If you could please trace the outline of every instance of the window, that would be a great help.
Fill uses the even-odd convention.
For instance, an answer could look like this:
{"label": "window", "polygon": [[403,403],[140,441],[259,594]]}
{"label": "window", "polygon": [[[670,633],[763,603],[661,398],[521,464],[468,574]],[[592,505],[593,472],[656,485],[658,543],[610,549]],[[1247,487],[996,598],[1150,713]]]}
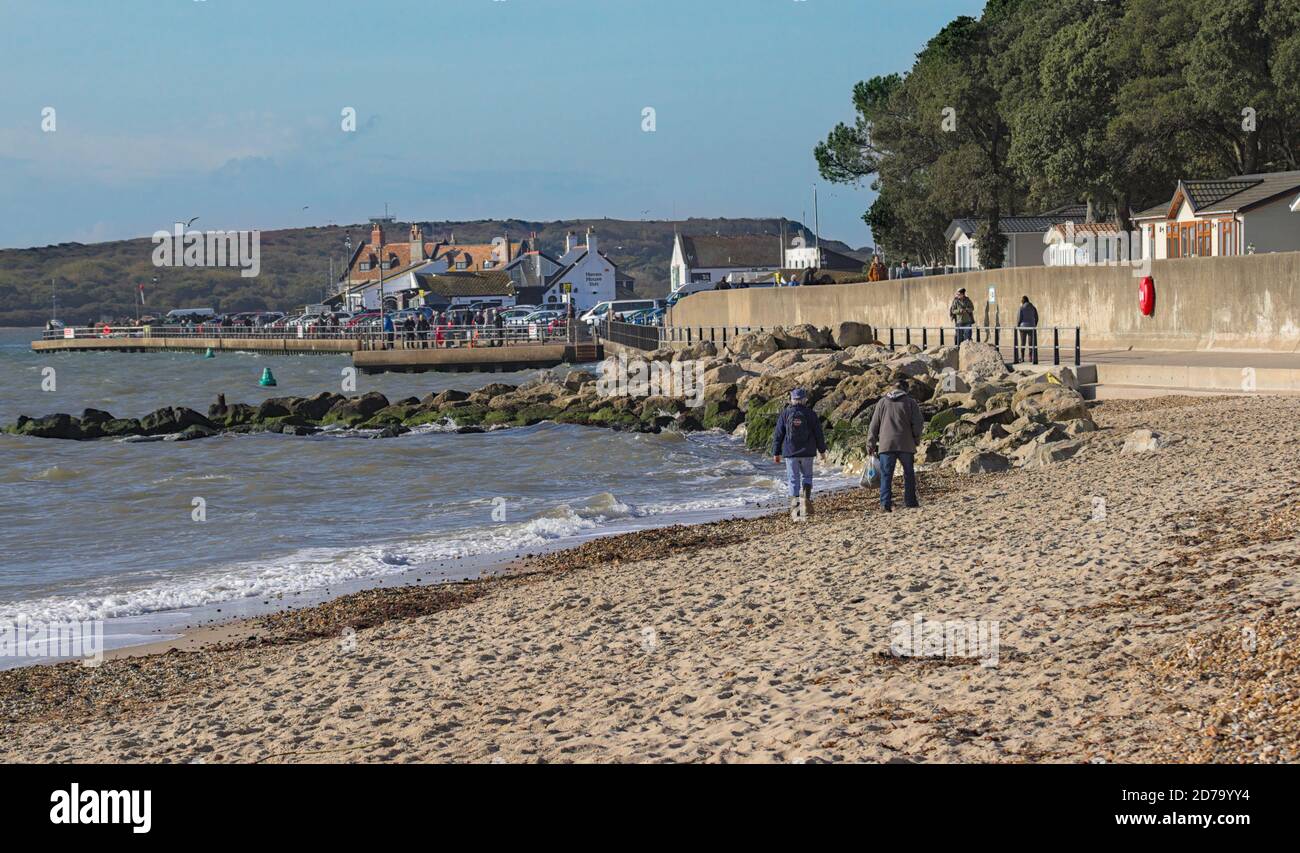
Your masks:
{"label": "window", "polygon": [[1234,256],[1239,254],[1238,242],[1239,238],[1239,225],[1235,220],[1226,219],[1219,222],[1219,254],[1223,256]]}
{"label": "window", "polygon": [[455,269],[460,270],[465,270],[468,266],[466,260],[458,260],[455,264]]}

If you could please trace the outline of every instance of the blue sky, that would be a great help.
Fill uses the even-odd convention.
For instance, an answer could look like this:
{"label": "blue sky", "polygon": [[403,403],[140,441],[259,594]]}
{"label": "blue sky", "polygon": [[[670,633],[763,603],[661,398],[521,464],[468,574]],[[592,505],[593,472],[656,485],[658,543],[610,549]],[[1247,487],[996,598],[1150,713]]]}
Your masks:
{"label": "blue sky", "polygon": [[[978,15],[983,0],[484,0],[372,0],[337,4],[296,0],[5,0],[0,9],[0,248],[138,237],[198,215],[197,228],[267,228],[362,222],[388,207],[400,219],[777,216],[812,219],[811,187],[818,179],[812,148],[838,120],[850,120],[852,84],[874,75],[907,69],[926,40],[957,14]],[[819,183],[822,233],[858,246],[871,242],[861,215],[872,199],[869,191]],[[357,131],[343,132],[341,111],[355,108]],[[42,131],[42,110],[54,107],[55,132]],[[655,110],[655,132],[643,132],[643,109]]]}

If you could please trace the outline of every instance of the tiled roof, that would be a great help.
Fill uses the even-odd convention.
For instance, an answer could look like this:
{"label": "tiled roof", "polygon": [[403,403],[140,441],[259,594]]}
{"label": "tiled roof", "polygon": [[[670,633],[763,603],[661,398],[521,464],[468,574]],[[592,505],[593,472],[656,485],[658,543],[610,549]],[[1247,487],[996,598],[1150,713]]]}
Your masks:
{"label": "tiled roof", "polygon": [[781,242],[778,236],[695,236],[680,235],[686,265],[691,268],[778,267],[781,261]]}
{"label": "tiled roof", "polygon": [[421,290],[449,298],[458,297],[514,295],[514,285],[507,274],[499,271],[487,271],[485,272],[450,272],[442,274],[417,274],[416,278]]}
{"label": "tiled roof", "polygon": [[1180,181],[1178,187],[1170,201],[1150,208],[1135,215],[1134,220],[1153,220],[1166,219],[1177,213],[1171,209],[1180,195],[1188,199],[1196,216],[1205,216],[1240,212],[1300,190],[1300,170],[1282,172],[1249,174],[1219,179],[1197,179]]}
{"label": "tiled roof", "polygon": [[1060,223],[1052,226],[1048,231],[1056,231],[1063,233],[1072,225],[1074,233],[1118,233],[1120,228],[1112,222],[1072,222]]}
{"label": "tiled roof", "polygon": [[[1182,184],[1192,196],[1197,215],[1213,213],[1242,211],[1300,189],[1300,170],[1237,176],[1226,180],[1198,181],[1187,181]],[[1218,196],[1203,203],[1196,202],[1196,195],[1201,192],[1208,196]],[[1226,190],[1226,194],[1218,195]]]}
{"label": "tiled roof", "polygon": [[[498,258],[497,246],[491,243],[485,244],[440,244],[437,258],[447,260],[450,269],[455,270],[462,260],[466,265],[464,269],[468,270],[503,269],[509,261],[515,257],[519,244],[513,241],[508,245],[502,241],[500,253],[507,256]],[[496,261],[495,265],[489,268],[482,265],[488,261]]]}
{"label": "tiled roof", "polygon": [[1194,210],[1198,210],[1233,195],[1257,185],[1258,181],[1248,180],[1208,180],[1204,181],[1188,181],[1183,184]]}
{"label": "tiled roof", "polygon": [[[382,252],[376,252],[369,242],[362,243],[354,253],[351,266],[345,273],[353,282],[379,281],[381,271],[386,280],[390,276],[399,275],[413,267],[427,262],[437,248],[437,244],[429,241],[424,242],[425,261],[411,262],[411,242],[385,242],[382,247]],[[362,259],[368,259],[371,254],[375,256],[377,263],[368,270],[362,270],[358,267]],[[379,261],[387,262],[395,256],[396,261],[389,269],[381,270],[378,265]]]}
{"label": "tiled roof", "polygon": [[[1009,216],[999,218],[1000,233],[1007,234],[1030,233],[1045,233],[1051,226],[1073,220],[1073,216],[1053,214],[1044,214],[1032,216]],[[974,218],[960,218],[953,220],[948,229],[947,236],[950,241],[958,230],[969,236],[975,234],[981,220]]]}

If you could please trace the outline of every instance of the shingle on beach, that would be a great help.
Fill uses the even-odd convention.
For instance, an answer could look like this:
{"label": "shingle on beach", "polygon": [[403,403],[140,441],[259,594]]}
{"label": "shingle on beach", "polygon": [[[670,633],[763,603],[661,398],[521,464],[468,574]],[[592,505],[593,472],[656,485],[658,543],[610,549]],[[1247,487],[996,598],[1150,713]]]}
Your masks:
{"label": "shingle on beach", "polygon": [[[366,591],[313,608],[261,618],[237,641],[192,651],[106,661],[96,669],[66,664],[0,673],[0,759],[8,761],[316,761],[955,762],[1295,761],[1300,729],[1300,593],[1300,398],[1167,398],[1102,403],[1091,410],[1101,430],[1083,436],[1083,451],[1050,467],[971,477],[940,470],[922,474],[922,510],[883,515],[865,489],[820,499],[816,518],[797,525],[781,514],[611,537],[520,561],[512,575],[447,586]],[[891,646],[891,629],[919,616],[932,620],[997,622],[1000,647],[993,667],[972,658],[901,657]],[[1122,455],[1126,436],[1137,429],[1156,429],[1171,439],[1161,450]]]}

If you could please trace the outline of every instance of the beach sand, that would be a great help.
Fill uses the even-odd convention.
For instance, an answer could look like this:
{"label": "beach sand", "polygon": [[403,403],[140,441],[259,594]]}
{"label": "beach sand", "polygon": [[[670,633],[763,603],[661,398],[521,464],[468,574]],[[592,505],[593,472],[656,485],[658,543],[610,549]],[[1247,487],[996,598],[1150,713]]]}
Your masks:
{"label": "beach sand", "polygon": [[[68,664],[0,672],[0,759],[7,761],[283,762],[287,761],[884,762],[1295,761],[1300,755],[1300,623],[1300,399],[1165,397],[1104,402],[1092,412],[1100,427],[1078,456],[1042,469],[966,477],[947,472],[923,473],[923,509],[883,514],[865,490],[822,499],[815,519],[799,525],[780,515],[610,537],[522,562],[513,577],[450,586],[364,592],[314,608],[242,625],[234,643],[110,660],[95,669]],[[973,657],[900,656],[891,652],[892,624],[917,618],[995,623],[999,642],[995,666]],[[1159,430],[1175,440],[1163,450],[1122,456],[1124,438],[1140,426]]]}

